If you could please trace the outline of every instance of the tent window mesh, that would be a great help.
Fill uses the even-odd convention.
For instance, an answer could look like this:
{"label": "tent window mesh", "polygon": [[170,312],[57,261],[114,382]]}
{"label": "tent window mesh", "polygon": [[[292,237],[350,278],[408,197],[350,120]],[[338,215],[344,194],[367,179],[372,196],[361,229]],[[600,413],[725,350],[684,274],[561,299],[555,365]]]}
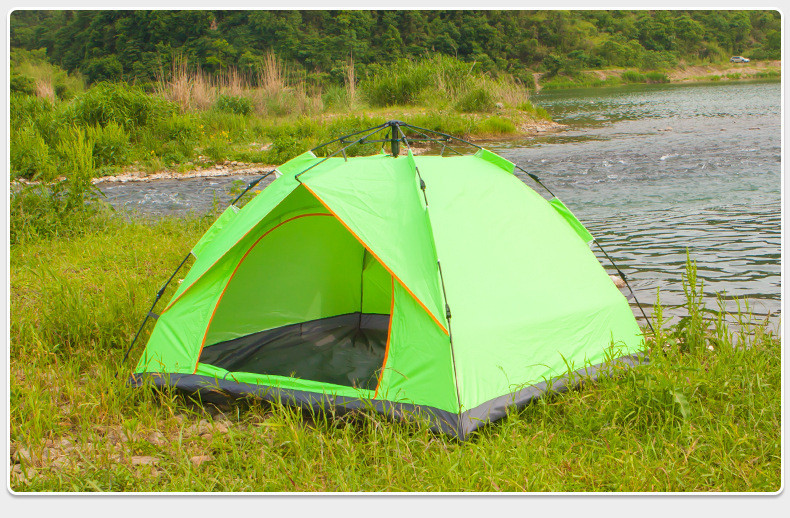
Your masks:
{"label": "tent window mesh", "polygon": [[232,372],[248,372],[266,375],[286,376],[371,390],[375,390],[378,376],[384,360],[390,315],[351,313],[282,327],[253,334],[207,347],[203,351],[200,358],[201,363],[217,366]]}

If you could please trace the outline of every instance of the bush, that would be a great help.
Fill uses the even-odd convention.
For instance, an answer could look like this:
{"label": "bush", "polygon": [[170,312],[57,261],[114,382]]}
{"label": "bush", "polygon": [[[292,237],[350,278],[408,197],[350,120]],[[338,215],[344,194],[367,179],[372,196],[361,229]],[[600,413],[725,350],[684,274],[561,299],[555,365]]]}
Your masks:
{"label": "bush", "polygon": [[420,66],[407,60],[399,60],[393,65],[386,67],[380,67],[375,70],[372,77],[361,82],[360,89],[370,105],[380,107],[400,105],[412,105],[417,103],[422,92],[434,86],[426,66]]}
{"label": "bush", "polygon": [[631,70],[627,70],[622,73],[621,78],[623,82],[630,83],[642,83],[646,82],[646,76],[636,71]]}
{"label": "bush", "polygon": [[36,91],[36,86],[35,81],[32,77],[25,75],[12,75],[10,81],[10,93],[17,93],[27,95],[35,95]]}
{"label": "bush", "polygon": [[149,124],[157,119],[164,118],[178,111],[177,105],[160,97],[150,96],[144,93],[140,88],[131,86],[124,83],[99,83],[73,101],[74,116],[77,121],[86,126],[105,125],[113,121],[129,130]]}
{"label": "bush", "polygon": [[95,83],[105,81],[117,81],[122,79],[123,68],[121,63],[115,55],[111,55],[92,59],[85,64],[83,71],[87,76],[90,83]]}
{"label": "bush", "polygon": [[10,149],[10,156],[11,176],[22,177],[30,179],[48,178],[53,170],[49,147],[42,136],[38,132],[33,125],[26,125],[20,130],[12,134]]}
{"label": "bush", "polygon": [[301,142],[295,137],[288,135],[284,135],[274,140],[271,148],[267,157],[268,161],[274,164],[282,164],[301,153]]}
{"label": "bush", "polygon": [[45,183],[12,191],[10,202],[10,242],[14,244],[22,240],[57,235],[68,235],[80,231],[97,209],[94,202],[100,193],[91,181],[94,172],[93,149],[94,142],[80,128],[72,128],[67,138],[57,149],[63,160],[61,164],[65,179],[48,184]]}
{"label": "bush", "polygon": [[249,115],[253,110],[253,103],[250,98],[242,96],[220,95],[215,104],[215,108],[220,111],[225,112],[243,115]]}
{"label": "bush", "polygon": [[675,55],[668,51],[646,51],[642,57],[640,68],[643,70],[648,70],[665,69],[675,67],[678,63],[678,59]]}
{"label": "bush", "polygon": [[129,162],[129,136],[122,126],[113,121],[104,126],[96,126],[87,128],[87,134],[90,139],[94,141],[93,152],[92,153],[96,166],[106,166],[123,165]]}
{"label": "bush", "polygon": [[483,88],[479,87],[471,90],[460,98],[456,105],[457,110],[464,113],[479,113],[490,112],[494,110],[496,106],[495,100],[490,92]]}
{"label": "bush", "polygon": [[[80,73],[70,74],[61,68],[48,62],[46,55],[46,49],[40,49],[29,51],[14,47],[10,54],[11,76],[11,90],[32,95],[36,93],[36,83],[46,84],[51,86],[55,95],[60,99],[67,99],[84,90],[84,81]],[[15,83],[14,78],[18,76],[25,78]]]}
{"label": "bush", "polygon": [[188,114],[174,114],[166,118],[157,121],[153,129],[155,135],[166,141],[175,141],[181,144],[187,144],[194,145],[199,140],[201,133],[201,126],[198,121],[192,116]]}
{"label": "bush", "polygon": [[665,73],[654,71],[652,71],[645,74],[646,81],[649,83],[669,83],[670,81],[669,77]]}

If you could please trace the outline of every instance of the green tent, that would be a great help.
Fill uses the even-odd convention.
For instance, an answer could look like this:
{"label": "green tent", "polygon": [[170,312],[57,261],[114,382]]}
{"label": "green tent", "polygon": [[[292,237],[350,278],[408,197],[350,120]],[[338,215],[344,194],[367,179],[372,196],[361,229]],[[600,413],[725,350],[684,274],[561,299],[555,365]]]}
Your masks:
{"label": "green tent", "polygon": [[[475,154],[447,156],[399,154],[400,144],[410,145],[398,122],[392,122],[392,152],[360,157],[300,155],[277,169],[279,176],[241,209],[231,204],[190,252],[195,261],[158,319],[131,380],[139,386],[147,379],[193,392],[250,395],[304,407],[370,408],[396,418],[424,416],[438,430],[463,438],[483,423],[503,417],[510,406],[522,406],[552,388],[565,386],[570,372],[581,368],[593,376],[610,359],[633,361],[644,340],[626,299],[614,285],[587,244],[592,237],[559,200],[549,202],[515,176],[512,163],[480,147]],[[387,142],[366,137],[341,143]]]}

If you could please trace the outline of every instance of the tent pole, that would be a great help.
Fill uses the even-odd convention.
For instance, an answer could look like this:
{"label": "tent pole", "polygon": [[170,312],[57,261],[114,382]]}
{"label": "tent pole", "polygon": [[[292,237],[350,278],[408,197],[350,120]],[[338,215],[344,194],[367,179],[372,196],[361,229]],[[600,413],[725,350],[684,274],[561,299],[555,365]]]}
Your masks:
{"label": "tent pole", "polygon": [[592,239],[598,247],[604,254],[610,262],[617,272],[619,276],[624,282],[628,288],[641,312],[648,326],[653,334],[655,334],[655,332],[650,321],[647,316],[641,304],[638,300],[633,290],[628,282],[624,273],[622,272],[614,261],[595,238]]}
{"label": "tent pole", "polygon": [[267,172],[263,175],[252,182],[232,201],[230,205],[234,205],[252,188],[264,179],[277,171],[275,169]]}
{"label": "tent pole", "polygon": [[[451,312],[447,297],[444,279],[440,260],[439,260],[429,212],[429,207],[426,190],[426,185],[415,162],[415,170],[420,182],[420,187],[423,193],[427,223],[431,238],[434,250],[437,255],[437,264],[445,307],[448,332],[448,338],[450,345],[453,368],[453,373],[456,390],[456,395],[458,403],[458,428],[457,433],[459,438],[464,437],[462,419],[462,406],[457,375],[456,362],[454,351],[451,324]],[[393,129],[397,128],[408,150],[412,152],[408,140],[399,125],[396,124]]]}
{"label": "tent pole", "polygon": [[126,362],[131,351],[142,331],[145,325],[151,316],[153,316],[153,311],[156,305],[164,293],[166,289],[177,273],[183,266],[191,255],[191,250],[184,258],[163,286],[157,292],[154,300],[142,323],[125,354],[122,361],[122,365]]}

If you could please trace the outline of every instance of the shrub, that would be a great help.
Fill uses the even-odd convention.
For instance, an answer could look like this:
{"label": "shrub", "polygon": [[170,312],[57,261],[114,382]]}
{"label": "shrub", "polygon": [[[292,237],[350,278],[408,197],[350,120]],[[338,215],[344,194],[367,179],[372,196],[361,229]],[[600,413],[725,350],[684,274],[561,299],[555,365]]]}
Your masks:
{"label": "shrub", "polygon": [[196,118],[188,114],[173,114],[166,118],[157,121],[153,129],[155,135],[166,141],[175,141],[181,144],[189,144],[194,145],[200,137],[201,133],[201,126]]}
{"label": "shrub", "polygon": [[253,110],[253,103],[250,98],[242,96],[224,95],[219,95],[215,104],[215,108],[220,111],[225,112],[243,115],[249,115]]}
{"label": "shrub", "polygon": [[50,176],[52,169],[52,164],[49,147],[41,135],[36,130],[34,126],[29,124],[25,126],[20,130],[12,134],[10,149],[10,163],[12,176],[23,177],[30,179],[46,178]]}
{"label": "shrub", "polygon": [[97,166],[106,166],[123,165],[129,162],[129,135],[122,127],[113,120],[104,127],[100,126],[89,127],[86,131],[89,138],[94,141],[93,152],[92,154]]}
{"label": "shrub", "polygon": [[678,63],[678,59],[675,55],[668,51],[647,51],[643,54],[640,66],[641,70],[648,70],[665,69],[675,67]]}
{"label": "shrub", "polygon": [[669,77],[665,73],[654,71],[645,73],[646,82],[651,83],[669,83],[670,81]]}
{"label": "shrub", "polygon": [[14,244],[24,239],[32,239],[57,235],[69,235],[80,231],[97,209],[94,202],[100,193],[91,181],[94,172],[93,151],[93,141],[80,128],[72,128],[67,138],[57,149],[63,160],[61,164],[65,179],[48,184],[45,183],[12,191],[10,202],[10,242]]}
{"label": "shrub", "polygon": [[494,110],[496,105],[495,101],[490,91],[481,87],[478,87],[471,90],[461,97],[456,104],[456,109],[461,112],[466,113],[479,113],[490,112]]}
{"label": "shrub", "polygon": [[25,75],[12,75],[10,81],[10,93],[18,93],[26,95],[35,95],[36,91],[36,85],[35,81],[32,77]]}
{"label": "shrub", "polygon": [[630,83],[644,83],[647,79],[645,75],[633,70],[627,70],[622,73],[621,78],[623,82]]}
{"label": "shrub", "polygon": [[297,138],[289,135],[285,135],[273,140],[272,146],[267,157],[268,161],[274,164],[281,164],[287,161],[301,153],[300,142]]}
{"label": "shrub", "polygon": [[123,66],[115,55],[93,58],[84,65],[83,71],[87,76],[90,83],[95,83],[105,81],[117,81],[122,78]]}
{"label": "shrub", "polygon": [[226,160],[230,143],[229,142],[227,132],[220,132],[211,136],[207,143],[203,149],[203,154],[215,162],[222,162]]}
{"label": "shrub", "polygon": [[[79,73],[70,74],[61,68],[48,62],[46,55],[46,49],[39,49],[31,51],[16,48],[11,50],[10,57],[12,84],[12,93],[14,90],[14,77],[18,76],[28,78],[21,80],[27,84],[23,87],[28,89],[31,81],[33,87],[29,94],[35,94],[36,83],[49,85],[52,89],[55,96],[61,99],[67,99],[84,90],[84,80]],[[24,85],[17,83],[17,88]]]}
{"label": "shrub", "polygon": [[144,93],[140,88],[131,86],[124,83],[100,83],[76,98],[73,102],[74,115],[77,121],[86,126],[105,125],[113,121],[129,130],[147,125],[157,119],[166,117],[177,112],[177,105],[160,97],[150,96]]}
{"label": "shrub", "polygon": [[388,67],[381,67],[374,71],[373,76],[360,84],[360,88],[370,105],[380,107],[415,104],[418,100],[422,91],[433,86],[427,67],[423,66],[418,66],[408,60],[400,60]]}

